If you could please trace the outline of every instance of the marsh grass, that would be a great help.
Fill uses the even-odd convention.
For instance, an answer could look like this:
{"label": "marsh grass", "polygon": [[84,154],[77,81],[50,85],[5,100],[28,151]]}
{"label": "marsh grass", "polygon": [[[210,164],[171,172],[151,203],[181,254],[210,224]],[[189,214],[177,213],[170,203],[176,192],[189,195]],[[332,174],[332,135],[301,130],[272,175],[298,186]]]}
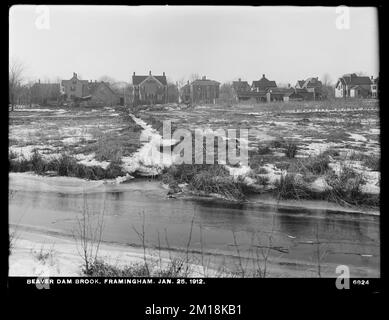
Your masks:
{"label": "marsh grass", "polygon": [[201,165],[191,164],[183,164],[179,165],[174,165],[166,170],[162,176],[162,181],[170,186],[170,187],[175,188],[180,184],[184,183],[188,184],[188,188],[194,191],[200,191],[208,194],[213,193],[222,195],[232,199],[243,199],[250,188],[245,184],[242,178],[235,178],[230,175],[228,170],[223,165],[215,164],[205,164]]}
{"label": "marsh grass", "polygon": [[315,192],[309,187],[307,183],[296,174],[286,173],[288,174],[281,175],[280,179],[275,182],[275,189],[274,191],[278,199],[318,199],[322,198],[320,193]]}
{"label": "marsh grass", "polygon": [[345,165],[340,168],[340,172],[337,174],[333,172],[328,173],[325,178],[326,182],[330,187],[330,191],[328,193],[328,200],[336,202],[343,204],[350,205],[362,206],[360,205],[378,207],[380,199],[379,195],[373,194],[369,194],[362,192],[362,187],[366,182],[364,178],[363,174],[356,171],[352,168]]}
{"label": "marsh grass", "polygon": [[91,180],[108,179],[113,179],[117,177],[125,175],[125,173],[121,167],[121,161],[111,162],[106,169],[98,166],[86,166],[82,164],[79,164],[75,158],[69,155],[63,154],[56,159],[45,160],[39,152],[35,151],[30,159],[21,158],[20,160],[10,159],[10,172],[25,172],[32,171],[38,174],[42,175],[49,171],[55,171],[60,176],[77,177]]}
{"label": "marsh grass", "polygon": [[380,171],[380,164],[381,160],[379,156],[374,154],[367,154],[359,152],[352,152],[348,157],[349,160],[356,161],[361,161],[363,166],[364,166],[374,171]]}

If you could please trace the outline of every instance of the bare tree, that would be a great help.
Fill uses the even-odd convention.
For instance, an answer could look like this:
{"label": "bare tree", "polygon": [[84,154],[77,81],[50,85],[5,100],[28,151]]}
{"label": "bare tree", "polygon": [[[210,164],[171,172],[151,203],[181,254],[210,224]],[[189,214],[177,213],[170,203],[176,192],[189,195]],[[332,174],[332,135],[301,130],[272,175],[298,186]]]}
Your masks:
{"label": "bare tree", "polygon": [[329,74],[327,73],[325,73],[321,78],[322,85],[327,87],[328,86],[332,86],[332,80]]}
{"label": "bare tree", "polygon": [[25,67],[22,62],[19,61],[14,59],[10,62],[9,69],[9,102],[11,106],[11,110],[13,111],[14,110],[14,106],[20,94],[21,90],[21,84],[23,80],[23,74]]}
{"label": "bare tree", "polygon": [[112,85],[113,84],[117,82],[115,79],[107,75],[104,75],[100,77],[99,80],[99,81],[108,83]]}
{"label": "bare tree", "polygon": [[189,81],[191,82],[202,78],[200,76],[198,73],[192,73],[189,77]]}
{"label": "bare tree", "polygon": [[356,75],[359,76],[367,76],[367,74],[366,73],[362,71],[360,71],[356,72]]}
{"label": "bare tree", "polygon": [[322,87],[322,93],[325,99],[326,98],[333,98],[334,96],[334,88],[331,77],[330,76],[328,73],[326,73],[321,77]]}
{"label": "bare tree", "polygon": [[91,274],[93,265],[97,260],[103,233],[104,225],[105,201],[105,197],[103,200],[103,206],[101,212],[94,213],[89,207],[87,201],[85,193],[83,196],[83,206],[82,211],[81,218],[77,218],[77,227],[74,233],[73,231],[73,236],[77,243],[77,250],[79,254],[83,260],[84,264],[84,271],[87,275]]}
{"label": "bare tree", "polygon": [[178,88],[179,89],[181,89],[184,85],[185,87],[186,81],[184,77],[183,77],[181,77],[176,83],[176,84]]}
{"label": "bare tree", "polygon": [[232,103],[234,100],[234,91],[233,87],[231,83],[227,82],[228,83],[223,83],[220,88],[220,101]]}

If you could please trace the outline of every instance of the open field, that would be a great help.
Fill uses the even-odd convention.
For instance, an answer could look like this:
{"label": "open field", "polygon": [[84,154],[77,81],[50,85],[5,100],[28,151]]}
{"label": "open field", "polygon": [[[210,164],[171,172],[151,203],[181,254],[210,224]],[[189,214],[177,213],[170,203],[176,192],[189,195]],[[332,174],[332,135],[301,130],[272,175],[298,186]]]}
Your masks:
{"label": "open field", "polygon": [[[139,138],[142,128],[134,122],[125,109],[120,107],[112,108],[108,107],[95,109],[91,108],[31,108],[23,107],[10,113],[9,139],[9,154],[12,171],[29,171],[29,169],[38,173],[46,173],[50,171],[56,171],[61,175],[69,175],[87,177],[91,175],[81,176],[80,171],[84,172],[88,169],[95,169],[91,176],[96,179],[102,176],[107,177],[103,173],[110,169],[109,177],[115,178],[126,173],[122,168],[122,158],[131,156],[140,146]],[[61,165],[66,166],[67,170],[61,174],[59,169]],[[39,169],[35,163],[41,164]]]}
{"label": "open field", "polygon": [[[223,197],[230,200],[244,200],[251,194],[265,195],[271,193],[279,200],[291,199],[304,200],[325,200],[348,206],[379,207],[380,175],[379,109],[378,102],[373,100],[336,100],[332,101],[223,105],[202,105],[190,107],[174,104],[145,107],[130,111],[122,107],[97,109],[89,108],[20,108],[10,113],[9,156],[12,171],[79,177],[91,180],[112,179],[121,182],[140,175],[157,176],[170,187],[169,194],[190,194]],[[168,137],[161,137],[163,120],[172,120],[172,129],[236,129],[239,143],[239,129],[249,129],[248,143],[249,151],[248,164],[228,165],[219,164],[198,166],[190,164],[174,165],[174,154],[164,158],[161,146],[173,146],[178,142]]]}
{"label": "open field", "polygon": [[[259,190],[276,189],[279,198],[324,199],[332,198],[337,201],[347,204],[357,204],[378,205],[380,172],[379,109],[378,101],[370,100],[336,100],[330,101],[226,105],[202,105],[190,107],[185,106],[148,108],[139,111],[137,115],[162,133],[161,121],[171,120],[173,130],[182,128],[192,130],[200,128],[213,130],[222,129],[249,129],[248,145],[249,149],[249,167],[227,167],[232,176],[244,178],[247,185],[257,186]],[[362,199],[366,194],[374,196]],[[179,183],[187,183],[187,181],[180,179]],[[327,190],[333,190],[329,195]]]}

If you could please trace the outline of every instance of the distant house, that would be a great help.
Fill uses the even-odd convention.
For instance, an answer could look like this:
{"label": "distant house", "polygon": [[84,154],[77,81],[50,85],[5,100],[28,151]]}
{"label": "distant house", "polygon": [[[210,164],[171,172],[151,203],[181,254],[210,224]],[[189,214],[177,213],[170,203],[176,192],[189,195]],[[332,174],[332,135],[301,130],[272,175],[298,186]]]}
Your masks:
{"label": "distant house", "polygon": [[191,101],[191,86],[189,81],[186,82],[188,83],[184,85],[180,90],[180,97],[182,102],[185,103],[190,103]]}
{"label": "distant house", "polygon": [[90,81],[87,87],[88,95],[83,97],[83,101],[88,101],[88,105],[98,106],[100,105],[105,106],[109,106],[118,105],[121,103],[119,95],[114,92],[111,88],[108,83],[104,82],[94,82]]}
{"label": "distant house", "polygon": [[246,94],[251,91],[251,88],[247,81],[242,81],[239,77],[239,80],[237,81],[233,81],[232,85],[234,93],[234,98],[239,101],[244,100],[248,100],[250,97]]}
{"label": "distant house", "polygon": [[371,93],[372,98],[376,98],[375,99],[379,98],[379,77],[378,77],[374,79],[373,78],[372,76]]}
{"label": "distant house", "polygon": [[81,98],[88,95],[89,94],[88,85],[89,85],[88,80],[82,80],[78,79],[77,74],[78,73],[73,73],[73,77],[71,79],[67,80],[63,80],[61,81],[62,91],[65,96],[66,101],[67,100],[73,100],[76,98]]}
{"label": "distant house", "polygon": [[132,78],[133,94],[133,105],[145,105],[162,104],[167,102],[168,94],[168,87],[165,72],[163,72],[163,75],[152,75],[150,70],[149,75],[136,75],[134,71]]}
{"label": "distant house", "polygon": [[179,93],[178,86],[175,84],[168,84],[167,91],[167,102],[170,103],[178,103],[179,101]]}
{"label": "distant house", "polygon": [[366,76],[358,76],[354,73],[352,74],[348,74],[344,75],[340,78],[338,80],[335,86],[335,97],[340,98],[367,98],[372,96],[372,83],[373,85],[372,79]]}
{"label": "distant house", "polygon": [[289,97],[293,94],[294,94],[295,90],[292,88],[281,88],[275,87],[277,88],[271,88],[267,90],[266,97],[267,102],[281,101],[285,101],[285,102],[289,101]]}
{"label": "distant house", "polygon": [[61,84],[62,86],[62,92],[66,101],[73,101],[83,103],[83,105],[104,106],[109,106],[116,105],[120,103],[120,98],[111,88],[108,83],[104,82],[88,80],[81,80],[77,78],[77,73],[73,73],[73,77],[69,80],[62,80]]}
{"label": "distant house", "polygon": [[31,103],[33,103],[43,105],[57,105],[59,101],[61,93],[60,88],[60,84],[58,83],[41,83],[39,79],[38,83],[33,84],[31,88]]}
{"label": "distant house", "polygon": [[277,87],[276,83],[277,82],[268,80],[265,76],[265,74],[263,74],[261,79],[257,81],[253,81],[252,84],[252,91],[261,92],[269,90],[267,89],[275,88]]}
{"label": "distant house", "polygon": [[208,79],[203,75],[202,79],[198,79],[190,83],[188,82],[181,90],[181,98],[183,102],[188,103],[196,103],[215,104],[217,99],[219,98],[219,89],[220,83],[216,81]]}
{"label": "distant house", "polygon": [[322,87],[322,82],[318,80],[318,77],[311,77],[304,80],[298,80],[295,86],[295,97],[297,97],[297,95],[303,99],[301,100],[318,100],[322,99],[323,94]]}

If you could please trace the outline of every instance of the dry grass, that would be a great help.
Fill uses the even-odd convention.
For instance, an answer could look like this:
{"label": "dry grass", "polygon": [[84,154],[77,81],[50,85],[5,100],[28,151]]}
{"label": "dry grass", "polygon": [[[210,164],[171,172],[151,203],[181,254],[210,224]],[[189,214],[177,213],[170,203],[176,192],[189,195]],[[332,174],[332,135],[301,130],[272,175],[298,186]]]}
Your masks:
{"label": "dry grass", "polygon": [[86,166],[78,163],[74,157],[64,154],[61,155],[58,159],[46,160],[35,150],[31,159],[23,158],[19,160],[11,159],[9,160],[11,172],[27,172],[32,171],[38,174],[44,174],[47,172],[52,171],[56,172],[59,176],[65,176],[82,178],[91,180],[108,179],[113,179],[117,177],[125,175],[125,173],[121,167],[120,162],[111,162],[106,169],[98,166]]}

